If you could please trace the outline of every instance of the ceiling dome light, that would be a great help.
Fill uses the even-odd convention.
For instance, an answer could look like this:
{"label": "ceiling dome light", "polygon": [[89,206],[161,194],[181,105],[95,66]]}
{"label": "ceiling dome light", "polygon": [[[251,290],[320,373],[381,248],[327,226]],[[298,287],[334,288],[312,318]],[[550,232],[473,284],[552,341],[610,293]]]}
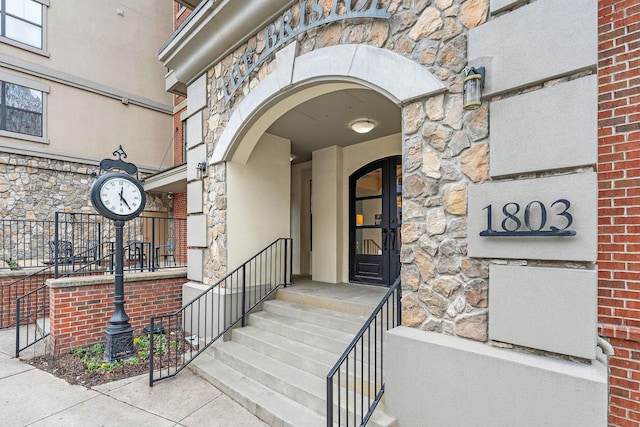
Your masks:
{"label": "ceiling dome light", "polygon": [[354,132],[362,134],[367,133],[374,129],[376,125],[376,123],[368,119],[360,119],[351,123],[349,126]]}

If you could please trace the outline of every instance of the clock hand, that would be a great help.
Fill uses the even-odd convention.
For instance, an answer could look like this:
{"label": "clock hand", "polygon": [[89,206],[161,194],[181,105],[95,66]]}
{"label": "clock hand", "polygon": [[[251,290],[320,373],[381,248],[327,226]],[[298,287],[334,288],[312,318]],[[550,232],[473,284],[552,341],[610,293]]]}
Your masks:
{"label": "clock hand", "polygon": [[127,208],[131,210],[131,208],[127,201],[126,200],[123,196],[123,193],[124,189],[125,188],[121,187],[121,190],[119,195],[120,199],[127,207]]}
{"label": "clock hand", "polygon": [[123,198],[121,194],[121,199],[127,207],[129,209],[131,209],[130,205],[128,203],[124,197]]}

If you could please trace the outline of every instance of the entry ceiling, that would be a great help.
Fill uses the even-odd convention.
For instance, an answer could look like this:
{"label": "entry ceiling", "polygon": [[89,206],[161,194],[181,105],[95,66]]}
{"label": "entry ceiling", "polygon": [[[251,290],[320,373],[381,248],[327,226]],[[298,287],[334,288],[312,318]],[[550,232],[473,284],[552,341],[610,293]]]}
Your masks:
{"label": "entry ceiling", "polygon": [[[383,95],[368,89],[348,89],[322,95],[303,103],[286,113],[269,128],[267,132],[292,141],[291,153],[295,158],[292,163],[299,163],[311,160],[311,153],[316,150],[335,145],[343,147],[383,137],[401,132],[401,115],[400,108]],[[364,118],[374,121],[377,125],[372,131],[366,134],[358,134],[349,128],[349,123]]]}

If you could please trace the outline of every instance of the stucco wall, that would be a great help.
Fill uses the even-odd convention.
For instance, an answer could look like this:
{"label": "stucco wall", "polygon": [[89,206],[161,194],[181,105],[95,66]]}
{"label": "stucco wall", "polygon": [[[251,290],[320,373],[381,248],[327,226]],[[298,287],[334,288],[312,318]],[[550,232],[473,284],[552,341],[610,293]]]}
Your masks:
{"label": "stucco wall", "polygon": [[172,104],[171,95],[164,91],[165,70],[157,58],[157,50],[169,36],[173,28],[172,2],[160,2],[153,0],[86,0],[81,2],[51,1],[46,9],[48,30],[46,35],[48,56],[40,55],[9,45],[0,43],[0,54],[8,55],[46,69],[68,74],[75,77],[115,88],[165,104]]}
{"label": "stucco wall", "polygon": [[266,133],[254,149],[246,165],[229,162],[227,171],[228,193],[227,199],[228,207],[228,265],[232,270],[278,238],[290,236],[290,190],[291,182],[289,152],[290,154],[290,141]]}
{"label": "stucco wall", "polygon": [[146,172],[155,171],[173,165],[172,155],[166,156],[171,150],[173,141],[172,122],[172,96],[164,91],[165,70],[156,57],[157,50],[172,30],[172,4],[148,0],[138,1],[101,1],[91,0],[82,2],[46,2],[49,6],[43,6],[46,16],[44,30],[46,42],[43,50],[32,49],[4,39],[0,43],[0,71],[3,80],[21,79],[17,84],[45,91],[43,119],[44,134],[41,138],[12,133],[3,133],[0,137],[0,152],[79,163],[89,167],[97,165],[100,159],[108,157],[121,144],[128,155],[127,161],[133,162]]}

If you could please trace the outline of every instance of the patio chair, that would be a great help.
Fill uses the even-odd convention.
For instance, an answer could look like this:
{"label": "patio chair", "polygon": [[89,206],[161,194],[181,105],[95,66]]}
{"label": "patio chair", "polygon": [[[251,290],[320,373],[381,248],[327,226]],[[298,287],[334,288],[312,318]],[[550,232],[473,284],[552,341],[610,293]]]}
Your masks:
{"label": "patio chair", "polygon": [[98,256],[99,248],[99,241],[97,240],[92,239],[87,241],[86,246],[86,252],[87,260],[90,262],[95,262],[99,260],[99,254]]}
{"label": "patio chair", "polygon": [[[161,245],[156,247],[156,264],[158,264],[159,258],[163,258],[163,265],[166,266],[170,257],[173,261],[173,265],[176,266],[175,249],[176,251],[177,242],[175,239],[171,238],[167,240],[167,245]],[[159,252],[162,250],[162,253]]]}
{"label": "patio chair", "polygon": [[59,264],[69,264],[74,262],[74,252],[72,242],[64,240],[59,240],[57,247],[57,259],[56,256],[56,241],[49,241],[48,243],[50,254],[50,258],[49,262],[52,264],[58,263]]}
{"label": "patio chair", "polygon": [[136,268],[142,269],[144,262],[144,257],[143,242],[138,240],[128,240],[125,248],[127,251],[127,259],[129,266],[132,262],[136,262]]}

